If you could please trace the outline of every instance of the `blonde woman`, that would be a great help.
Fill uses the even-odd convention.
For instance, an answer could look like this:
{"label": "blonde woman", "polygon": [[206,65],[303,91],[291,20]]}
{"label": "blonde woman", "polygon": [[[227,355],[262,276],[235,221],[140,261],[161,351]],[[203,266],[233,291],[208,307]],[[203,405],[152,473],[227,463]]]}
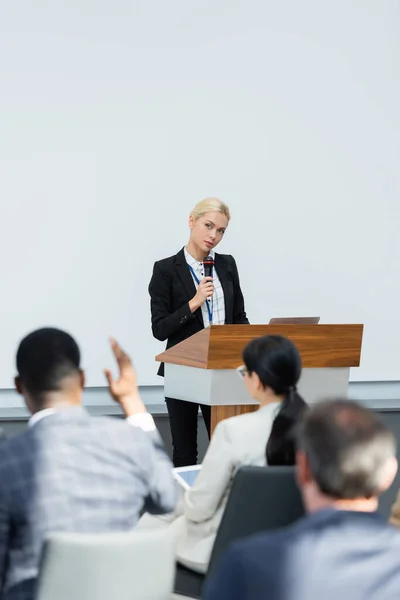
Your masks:
{"label": "blonde woman", "polygon": [[[191,213],[189,219],[190,236],[187,245],[175,255],[156,262],[149,287],[151,302],[152,330],[154,337],[161,341],[167,340],[167,348],[171,347],[211,324],[248,324],[236,263],[231,255],[218,254],[214,251],[224,236],[230,220],[230,214],[228,206],[217,198],[208,198],[198,203]],[[173,398],[166,398],[173,445],[173,461],[175,466],[185,466],[197,463],[197,418],[199,405]],[[213,277],[204,277],[203,261],[208,255],[214,259]],[[200,405],[207,430],[210,434],[210,406]],[[161,365],[158,374],[164,376],[164,365]]]}

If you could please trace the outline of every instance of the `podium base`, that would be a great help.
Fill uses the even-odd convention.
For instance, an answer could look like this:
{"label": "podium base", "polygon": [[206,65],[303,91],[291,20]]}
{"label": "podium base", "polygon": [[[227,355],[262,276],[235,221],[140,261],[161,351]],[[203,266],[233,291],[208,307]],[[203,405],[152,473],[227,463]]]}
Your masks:
{"label": "podium base", "polygon": [[[235,370],[210,370],[171,364],[165,364],[164,392],[166,397],[170,397],[211,406],[211,434],[218,422],[229,417],[257,410],[259,406],[248,394],[245,384],[240,379]],[[337,397],[347,397],[350,368],[304,368],[298,386],[298,390],[300,394],[308,404],[313,404],[322,400]]]}
{"label": "podium base", "polygon": [[211,437],[217,424],[221,421],[231,417],[239,415],[256,411],[259,407],[259,405],[227,405],[211,406]]}

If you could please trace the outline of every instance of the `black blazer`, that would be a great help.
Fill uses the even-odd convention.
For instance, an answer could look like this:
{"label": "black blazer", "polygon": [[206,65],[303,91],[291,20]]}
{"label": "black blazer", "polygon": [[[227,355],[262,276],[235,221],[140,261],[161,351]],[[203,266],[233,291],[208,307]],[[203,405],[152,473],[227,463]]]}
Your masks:
{"label": "black blazer", "polygon": [[[152,329],[154,337],[161,341],[167,340],[167,348],[171,347],[196,333],[205,327],[200,307],[192,314],[189,307],[189,301],[196,295],[196,288],[182,249],[174,256],[158,261],[154,265],[153,274],[149,286],[149,291],[151,299],[151,309]],[[232,256],[215,253],[215,267],[223,289],[225,305],[225,324],[248,324],[236,263]],[[159,376],[164,374],[164,365],[162,363],[158,372]]]}

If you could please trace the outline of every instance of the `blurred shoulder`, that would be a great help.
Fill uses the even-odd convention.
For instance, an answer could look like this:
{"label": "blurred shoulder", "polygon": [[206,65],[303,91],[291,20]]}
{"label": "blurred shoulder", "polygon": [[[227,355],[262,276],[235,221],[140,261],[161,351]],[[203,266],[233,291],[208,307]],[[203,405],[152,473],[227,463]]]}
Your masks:
{"label": "blurred shoulder", "polygon": [[100,432],[110,434],[108,435],[122,436],[126,436],[130,437],[134,436],[139,437],[146,437],[144,431],[139,427],[131,425],[126,418],[122,417],[102,416],[90,416],[90,422],[92,427]]}
{"label": "blurred shoulder", "polygon": [[2,440],[0,447],[0,472],[3,472],[10,467],[14,467],[18,465],[20,461],[24,461],[32,457],[32,449],[34,442],[31,428],[27,427],[24,431],[12,437]]}
{"label": "blurred shoulder", "polygon": [[231,545],[231,555],[234,562],[239,566],[245,567],[248,563],[252,569],[260,569],[266,577],[268,571],[274,573],[277,563],[286,557],[287,548],[292,547],[293,541],[293,532],[291,527],[286,527],[275,531],[258,533],[236,542]]}
{"label": "blurred shoulder", "polygon": [[237,435],[241,436],[245,433],[250,433],[254,430],[258,430],[260,427],[267,432],[266,424],[272,424],[279,409],[279,405],[271,404],[271,406],[256,409],[252,412],[247,413],[231,417],[220,422],[217,427],[221,429],[227,436],[232,437]]}

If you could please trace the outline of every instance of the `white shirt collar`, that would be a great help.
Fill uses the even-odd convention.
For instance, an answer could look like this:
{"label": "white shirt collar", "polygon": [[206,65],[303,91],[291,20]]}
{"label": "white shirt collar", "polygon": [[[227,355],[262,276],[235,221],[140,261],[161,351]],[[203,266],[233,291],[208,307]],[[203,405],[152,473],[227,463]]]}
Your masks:
{"label": "white shirt collar", "polygon": [[48,408],[37,412],[31,416],[28,422],[28,426],[31,427],[44,418],[53,414],[58,410],[54,408]]}
{"label": "white shirt collar", "polygon": [[[196,266],[196,267],[202,265],[202,261],[198,261],[193,257],[191,256],[185,246],[184,251],[186,261],[189,265],[193,267]],[[215,253],[214,249],[211,249],[208,255],[212,257],[215,261]]]}

